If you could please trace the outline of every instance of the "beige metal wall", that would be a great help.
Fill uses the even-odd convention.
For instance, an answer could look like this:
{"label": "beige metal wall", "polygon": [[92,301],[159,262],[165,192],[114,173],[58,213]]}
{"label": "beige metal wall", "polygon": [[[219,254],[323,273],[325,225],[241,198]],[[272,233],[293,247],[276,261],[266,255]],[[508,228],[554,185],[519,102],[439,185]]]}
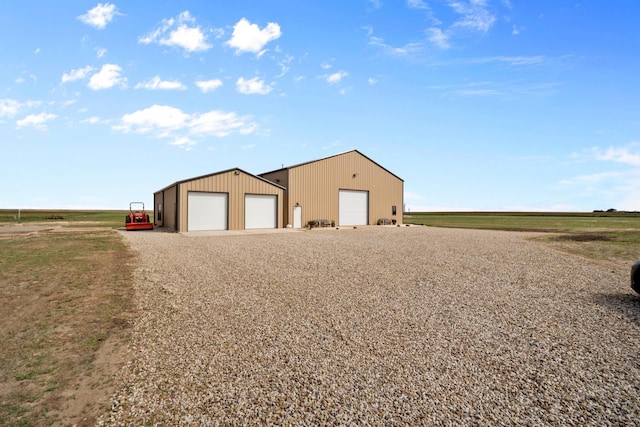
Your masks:
{"label": "beige metal wall", "polygon": [[[160,227],[176,230],[177,185],[174,185],[158,192],[154,193],[154,215],[156,215],[156,220],[155,224]],[[158,204],[162,202],[162,218],[159,222],[157,219],[157,214],[159,210]]]}
{"label": "beige metal wall", "polygon": [[160,191],[155,193],[154,194],[154,225],[159,227],[163,227],[164,215],[164,191]]}
{"label": "beige metal wall", "polygon": [[[277,195],[277,228],[283,228],[283,214],[284,190],[280,188],[246,173],[240,170],[232,170],[223,173],[179,183],[179,207],[178,211],[179,225],[178,231],[188,231],[187,221],[188,217],[188,192],[192,191],[205,192],[215,192],[228,193],[228,229],[233,230],[244,230],[245,212],[245,194]],[[165,194],[165,202],[168,200]]]}
{"label": "beige metal wall", "polygon": [[[369,192],[369,203],[368,222],[372,225],[382,218],[396,220],[398,224],[402,224],[403,196],[403,181],[358,152],[352,151],[343,154],[312,162],[289,169],[288,187],[287,220],[293,217],[293,208],[298,202],[302,207],[302,223],[304,227],[310,220],[325,219],[339,223],[339,190],[363,190]],[[392,217],[392,206],[396,206],[396,215]]]}
{"label": "beige metal wall", "polygon": [[[288,189],[289,179],[289,169],[284,169],[276,171],[269,173],[259,175],[268,180],[284,187]],[[283,203],[283,223],[286,227],[286,225],[292,224],[292,214],[289,214],[289,210],[293,210],[286,208],[289,206],[288,195],[288,191],[285,190],[284,194]]]}

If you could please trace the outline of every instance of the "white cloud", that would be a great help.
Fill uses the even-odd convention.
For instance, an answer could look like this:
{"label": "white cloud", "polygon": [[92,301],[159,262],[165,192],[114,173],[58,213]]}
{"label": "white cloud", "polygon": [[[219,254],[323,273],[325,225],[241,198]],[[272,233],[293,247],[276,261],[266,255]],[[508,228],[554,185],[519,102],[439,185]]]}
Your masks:
{"label": "white cloud", "polygon": [[0,118],[5,117],[11,118],[15,116],[22,110],[26,108],[31,108],[39,106],[42,104],[40,101],[31,101],[21,102],[11,99],[6,98],[4,99],[0,99]]}
{"label": "white cloud", "polygon": [[416,53],[423,51],[423,44],[418,42],[414,42],[408,43],[401,47],[394,47],[385,43],[384,39],[376,36],[371,36],[369,40],[369,45],[376,46],[382,48],[384,52],[390,55],[395,56],[405,56]]}
{"label": "white cloud", "polygon": [[522,26],[518,27],[518,26],[514,24],[513,27],[512,31],[512,35],[518,35],[527,27]]}
{"label": "white cloud", "polygon": [[239,116],[233,112],[226,112],[218,110],[214,110],[206,113],[194,116],[189,124],[190,132],[197,135],[211,135],[219,137],[223,137],[235,132],[242,134],[249,134],[254,132],[257,127],[256,123],[247,122],[248,118]]}
{"label": "white cloud", "polygon": [[562,180],[555,187],[562,190],[569,190],[574,194],[581,194],[592,199],[595,195],[599,195],[611,205],[595,207],[601,209],[607,209],[612,207],[621,210],[640,210],[640,143],[632,143],[622,147],[609,147],[605,149],[593,147],[571,155],[572,159],[576,160],[582,163],[591,161],[615,163],[630,166],[626,168],[580,175]]}
{"label": "white cloud", "polygon": [[139,38],[139,43],[146,44],[155,43],[166,46],[174,46],[182,48],[189,52],[193,52],[206,51],[212,47],[207,41],[206,32],[201,27],[194,25],[195,20],[188,11],[184,11],[175,18],[163,19],[160,25],[154,30],[145,36]]}
{"label": "white cloud", "polygon": [[186,142],[187,135],[198,136],[210,136],[223,137],[233,133],[248,134],[252,133],[257,129],[257,125],[247,116],[239,116],[235,113],[215,110],[200,114],[188,114],[175,107],[154,105],[148,108],[124,115],[119,122],[113,129],[124,133],[134,133],[149,134],[159,137],[169,137],[174,138],[174,146],[176,141],[183,141],[183,146]]}
{"label": "white cloud", "polygon": [[281,69],[281,73],[276,76],[275,77],[275,78],[279,78],[284,77],[284,76],[290,69],[290,65],[291,63],[294,59],[294,57],[286,54],[284,59],[278,62],[278,66],[279,65]]}
{"label": "white cloud", "polygon": [[256,94],[265,95],[272,91],[273,87],[267,84],[263,80],[259,80],[257,77],[247,80],[241,77],[236,81],[237,91],[243,94]]}
{"label": "white cloud", "polygon": [[342,70],[328,75],[323,76],[328,84],[333,85],[334,85],[341,82],[341,80],[348,76],[348,72]]}
{"label": "white cloud", "polygon": [[449,40],[449,36],[444,33],[440,28],[433,27],[428,29],[429,34],[428,40],[433,44],[441,49],[446,49],[450,48]]}
{"label": "white cloud", "polygon": [[479,64],[495,62],[501,62],[506,63],[513,66],[523,66],[536,65],[544,63],[548,59],[542,55],[537,55],[535,56],[501,56],[485,57],[481,58],[473,59],[468,62],[473,63],[479,63]]}
{"label": "white cloud", "polygon": [[85,14],[77,17],[80,21],[97,29],[104,29],[108,23],[112,20],[115,15],[120,15],[115,4],[109,3],[101,4],[103,3],[98,3],[98,5],[91,9]]}
{"label": "white cloud", "polygon": [[121,76],[121,67],[115,64],[106,64],[102,66],[101,70],[93,75],[90,79],[88,87],[94,90],[99,90],[111,88],[119,84],[122,87],[126,87],[127,79]]}
{"label": "white cloud", "polygon": [[204,93],[207,93],[215,90],[223,85],[223,84],[222,80],[218,79],[213,79],[209,80],[203,81],[197,81],[193,83]]}
{"label": "white cloud", "polygon": [[102,48],[95,48],[96,54],[96,58],[101,58],[106,54],[107,50],[108,49]]}
{"label": "white cloud", "polygon": [[73,69],[68,73],[64,73],[61,79],[62,84],[73,81],[86,78],[87,76],[93,69],[91,66],[87,66],[79,69]]}
{"label": "white cloud", "polygon": [[486,6],[486,2],[483,0],[471,0],[467,2],[449,0],[448,5],[457,13],[461,15],[461,19],[457,21],[453,24],[453,27],[460,27],[485,32],[489,30],[496,21],[496,17],[490,13]]}
{"label": "white cloud", "polygon": [[47,130],[46,123],[47,122],[56,118],[57,116],[53,114],[45,113],[41,113],[39,114],[35,114],[29,115],[22,119],[16,122],[17,128],[32,126],[39,130]]}
{"label": "white cloud", "polygon": [[416,9],[429,9],[429,6],[422,0],[407,0],[407,4],[409,8]]}
{"label": "white cloud", "polygon": [[154,76],[150,81],[143,82],[136,84],[135,89],[160,90],[185,90],[188,88],[179,81],[167,81],[163,80],[158,76]]}
{"label": "white cloud", "polygon": [[374,86],[372,85],[376,85],[378,82],[378,80],[376,78],[370,77],[368,80],[368,84]]}
{"label": "white cloud", "polygon": [[459,89],[452,92],[453,95],[462,96],[491,96],[503,94],[501,92],[495,89],[471,88],[466,89]]}
{"label": "white cloud", "polygon": [[97,116],[94,116],[87,118],[80,121],[80,123],[95,124],[105,123],[107,121],[104,121],[98,117]]}
{"label": "white cloud", "polygon": [[226,42],[226,44],[236,49],[237,54],[245,52],[255,53],[262,56],[264,46],[271,41],[279,38],[282,34],[279,24],[270,22],[265,28],[260,29],[257,24],[252,24],[245,18],[243,18],[235,24],[231,39]]}
{"label": "white cloud", "polygon": [[242,150],[249,150],[255,148],[257,145],[253,143],[252,144],[248,144],[241,147]]}
{"label": "white cloud", "polygon": [[132,132],[139,133],[148,133],[153,132],[161,136],[168,136],[171,132],[186,127],[190,119],[189,115],[184,113],[179,109],[168,106],[154,105],[148,108],[124,115],[118,125],[114,126],[114,129],[126,133]]}
{"label": "white cloud", "polygon": [[170,145],[177,146],[177,147],[185,149],[186,151],[190,151],[195,144],[196,146],[196,142],[187,137],[181,137],[171,142]]}
{"label": "white cloud", "polygon": [[621,172],[600,172],[598,173],[588,174],[576,176],[571,178],[561,180],[558,184],[559,187],[572,187],[578,185],[591,185],[601,183],[613,179],[621,177]]}
{"label": "white cloud", "polygon": [[0,99],[0,118],[5,117],[14,117],[18,113],[22,106],[18,101],[10,99]]}
{"label": "white cloud", "polygon": [[640,153],[631,153],[629,147],[610,147],[603,151],[598,148],[593,148],[592,151],[597,160],[606,161],[610,161],[618,163],[627,164],[633,166],[640,167]]}

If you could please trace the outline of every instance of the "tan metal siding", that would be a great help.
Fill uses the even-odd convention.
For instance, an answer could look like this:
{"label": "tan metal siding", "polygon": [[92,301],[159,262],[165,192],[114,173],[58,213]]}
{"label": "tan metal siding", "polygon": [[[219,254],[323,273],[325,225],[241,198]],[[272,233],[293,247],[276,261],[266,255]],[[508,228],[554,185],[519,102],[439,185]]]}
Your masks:
{"label": "tan metal siding", "polygon": [[[287,169],[280,170],[260,175],[262,177],[270,181],[286,188],[288,188],[289,182],[289,170]],[[283,222],[284,226],[292,224],[292,207],[290,207],[288,195],[288,191],[284,190],[283,207]]]}
{"label": "tan metal siding", "polygon": [[228,193],[228,229],[233,230],[244,230],[245,194],[266,194],[278,196],[278,227],[281,228],[283,223],[283,212],[284,190],[262,180],[238,170],[233,170],[227,172],[180,183],[179,198],[179,220],[180,224],[179,231],[187,231],[188,206],[187,199],[189,191],[214,192]]}
{"label": "tan metal siding", "polygon": [[[161,195],[163,206],[163,210],[162,225],[158,224],[158,225],[171,230],[177,230],[176,223],[176,219],[177,187],[178,186],[174,185],[170,187],[155,194],[157,195]],[[156,207],[158,202],[158,198],[156,198]]]}
{"label": "tan metal siding", "polygon": [[[398,224],[402,223],[403,189],[403,181],[359,153],[352,151],[344,154],[309,163],[290,169],[288,192],[289,197],[287,209],[291,219],[293,214],[293,206],[299,203],[302,207],[302,218],[303,226],[311,220],[324,219],[339,221],[339,189],[369,191],[368,223],[375,225],[380,218],[395,219]],[[395,204],[397,215],[392,217],[392,208]]]}

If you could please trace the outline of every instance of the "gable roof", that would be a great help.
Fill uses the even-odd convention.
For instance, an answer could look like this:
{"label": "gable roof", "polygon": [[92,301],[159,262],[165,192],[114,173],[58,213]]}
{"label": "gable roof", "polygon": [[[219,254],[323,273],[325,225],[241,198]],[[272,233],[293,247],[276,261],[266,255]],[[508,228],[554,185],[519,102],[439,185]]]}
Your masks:
{"label": "gable roof", "polygon": [[158,192],[166,190],[174,186],[188,182],[210,177],[227,173],[237,171],[241,172],[249,176],[272,185],[281,189],[286,190],[286,188],[263,177],[254,175],[236,167],[229,169],[212,173],[194,177],[178,181],[175,182],[155,192]]}
{"label": "gable roof", "polygon": [[310,161],[305,162],[282,168],[263,173],[258,176],[260,176],[269,174],[285,170],[297,168],[302,166],[336,157],[355,152],[393,176],[404,182],[404,180],[381,165],[362,153],[356,149],[332,155],[322,158]]}

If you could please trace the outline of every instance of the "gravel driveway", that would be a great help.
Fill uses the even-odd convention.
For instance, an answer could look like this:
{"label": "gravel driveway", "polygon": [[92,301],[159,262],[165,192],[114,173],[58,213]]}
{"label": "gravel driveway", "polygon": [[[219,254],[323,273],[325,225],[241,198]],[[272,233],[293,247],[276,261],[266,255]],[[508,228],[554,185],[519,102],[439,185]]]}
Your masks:
{"label": "gravel driveway", "polygon": [[528,239],[523,233],[417,227],[362,227],[355,229],[296,231],[262,234],[199,236],[154,232],[123,232],[142,260],[134,282],[141,315],[135,324],[130,363],[122,370],[111,413],[102,422],[107,425],[319,425],[461,425],[632,425],[640,421],[640,300],[629,287],[628,271],[596,264],[557,251]]}

